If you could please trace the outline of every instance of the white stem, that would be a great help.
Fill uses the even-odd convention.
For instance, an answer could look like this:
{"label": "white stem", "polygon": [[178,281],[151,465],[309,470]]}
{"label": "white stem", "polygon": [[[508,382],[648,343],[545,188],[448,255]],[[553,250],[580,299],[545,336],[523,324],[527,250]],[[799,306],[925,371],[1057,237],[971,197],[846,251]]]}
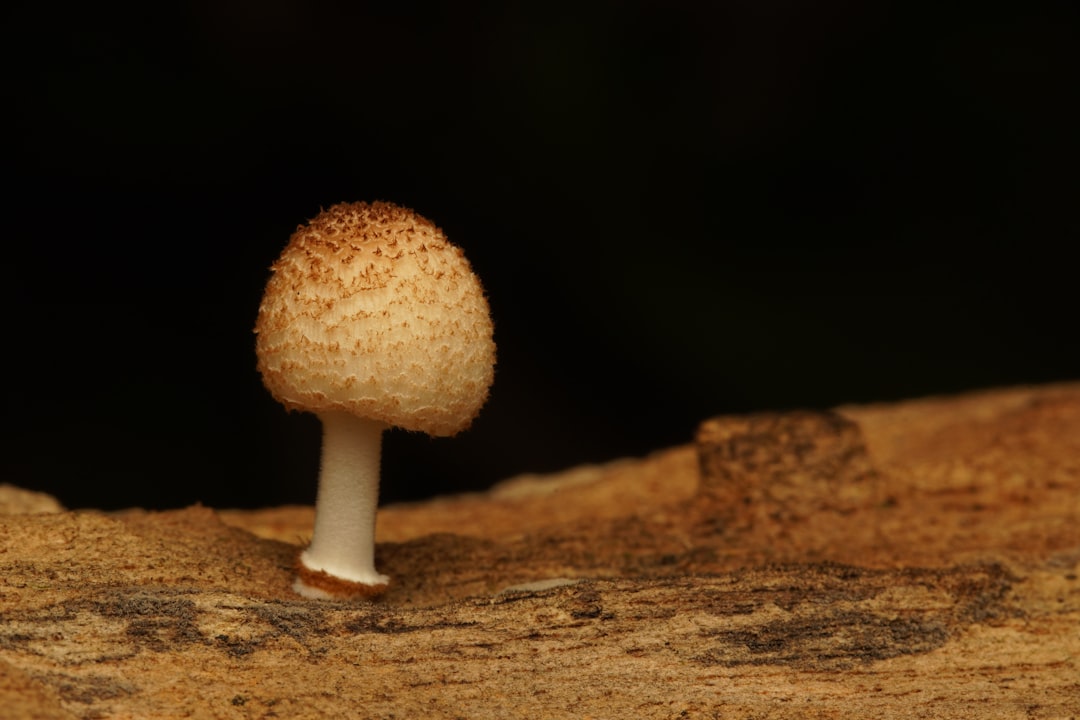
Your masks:
{"label": "white stem", "polygon": [[356,417],[344,412],[327,412],[319,415],[323,428],[323,440],[314,532],[311,544],[300,556],[301,562],[310,570],[320,570],[344,580],[371,585],[385,585],[390,579],[377,573],[374,566],[375,522],[378,497],[382,433],[386,426],[381,423]]}

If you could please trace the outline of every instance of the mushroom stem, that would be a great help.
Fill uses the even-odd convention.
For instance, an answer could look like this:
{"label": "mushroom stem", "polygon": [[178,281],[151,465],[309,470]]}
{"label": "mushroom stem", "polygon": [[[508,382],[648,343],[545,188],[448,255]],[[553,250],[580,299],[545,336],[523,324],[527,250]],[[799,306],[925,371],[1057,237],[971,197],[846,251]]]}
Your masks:
{"label": "mushroom stem", "polygon": [[378,498],[382,433],[386,427],[384,423],[357,417],[347,412],[332,411],[318,413],[324,429],[315,525],[311,544],[300,556],[300,567],[294,590],[307,597],[327,597],[339,595],[343,588],[327,586],[356,584],[370,587],[370,592],[355,587],[352,594],[377,594],[386,588],[389,578],[376,572],[374,565],[375,521]]}

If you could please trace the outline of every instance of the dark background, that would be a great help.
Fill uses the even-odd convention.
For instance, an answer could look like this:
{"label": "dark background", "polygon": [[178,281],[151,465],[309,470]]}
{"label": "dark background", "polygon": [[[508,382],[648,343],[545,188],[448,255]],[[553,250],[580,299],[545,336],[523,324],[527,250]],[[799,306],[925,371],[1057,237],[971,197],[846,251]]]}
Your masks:
{"label": "dark background", "polygon": [[267,270],[296,226],[334,202],[384,199],[415,207],[463,247],[489,292],[500,352],[492,398],[470,431],[450,440],[390,432],[384,445],[384,501],[486,487],[504,477],[633,455],[688,441],[700,419],[716,414],[889,400],[1000,385],[1080,378],[1075,251],[1080,229],[1077,78],[1080,18],[1070,2],[946,4],[745,1],[720,3],[418,4],[280,2],[147,3],[142,9],[17,3],[4,10],[5,160],[3,279],[6,367],[1,480],[50,492],[73,507],[260,506],[314,500],[319,428],[314,417],[287,413],[264,391],[254,368],[252,328]]}

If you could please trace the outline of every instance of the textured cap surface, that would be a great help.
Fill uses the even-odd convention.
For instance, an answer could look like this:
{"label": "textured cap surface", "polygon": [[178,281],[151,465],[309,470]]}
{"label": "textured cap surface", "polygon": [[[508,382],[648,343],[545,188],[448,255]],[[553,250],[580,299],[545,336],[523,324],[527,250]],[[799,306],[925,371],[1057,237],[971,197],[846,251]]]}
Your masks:
{"label": "textured cap surface", "polygon": [[439,436],[450,435],[466,428],[484,403],[494,375],[495,349],[489,308],[481,286],[461,250],[447,241],[441,230],[412,211],[386,202],[337,204],[296,230],[279,259],[267,284],[255,327],[258,368],[270,393],[288,408],[315,412],[342,410],[395,426]]}

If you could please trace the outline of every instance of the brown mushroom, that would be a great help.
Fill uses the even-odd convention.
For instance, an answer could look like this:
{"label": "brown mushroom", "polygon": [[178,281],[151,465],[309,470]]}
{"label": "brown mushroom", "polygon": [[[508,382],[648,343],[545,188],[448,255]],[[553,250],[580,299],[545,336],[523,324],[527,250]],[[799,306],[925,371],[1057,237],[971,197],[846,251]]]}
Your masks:
{"label": "brown mushroom", "polygon": [[299,556],[295,590],[306,597],[376,596],[385,590],[390,579],[374,570],[374,537],[382,431],[391,426],[440,436],[452,435],[468,427],[486,400],[493,377],[495,357],[492,322],[483,290],[461,250],[447,241],[440,228],[408,209],[386,202],[337,204],[297,229],[271,271],[255,326],[257,366],[267,390],[289,409],[313,412],[323,421],[323,440],[315,525],[311,545]]}

